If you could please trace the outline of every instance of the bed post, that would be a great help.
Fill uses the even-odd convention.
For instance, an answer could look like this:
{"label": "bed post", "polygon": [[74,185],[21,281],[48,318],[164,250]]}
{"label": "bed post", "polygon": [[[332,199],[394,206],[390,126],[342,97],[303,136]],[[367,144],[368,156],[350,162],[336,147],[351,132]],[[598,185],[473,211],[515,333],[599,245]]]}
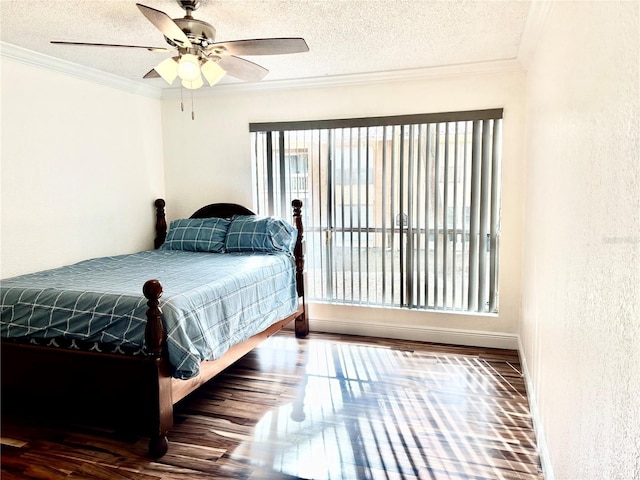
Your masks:
{"label": "bed post", "polygon": [[164,455],[168,449],[167,433],[173,424],[173,405],[171,395],[171,378],[168,370],[167,361],[164,354],[165,344],[165,333],[162,321],[162,314],[158,303],[163,291],[161,283],[157,280],[149,280],[144,284],[143,289],[144,296],[148,299],[148,308],[146,312],[147,322],[145,333],[145,342],[147,350],[147,357],[149,368],[149,380],[153,389],[150,415],[151,425],[149,448],[150,457],[158,458]]}
{"label": "bed post", "polygon": [[162,199],[157,199],[154,204],[156,208],[156,226],[155,224],[156,236],[154,242],[154,248],[157,249],[163,244],[166,238],[167,232],[167,226],[164,207],[165,207],[165,201]]}
{"label": "bed post", "polygon": [[145,330],[145,342],[148,355],[154,357],[160,357],[162,354],[164,339],[164,329],[162,323],[162,315],[159,306],[159,299],[162,295],[163,291],[161,283],[157,280],[148,280],[143,287],[143,293],[147,301],[148,308],[146,312],[147,320],[147,324]]}
{"label": "bed post", "polygon": [[303,202],[297,198],[292,201],[294,225],[298,231],[294,252],[296,268],[296,281],[298,297],[302,298],[303,310],[302,314],[296,317],[294,325],[296,337],[301,338],[306,337],[309,332],[308,318],[306,314],[306,305],[304,293],[304,249],[303,245],[304,237],[304,232],[301,213]]}

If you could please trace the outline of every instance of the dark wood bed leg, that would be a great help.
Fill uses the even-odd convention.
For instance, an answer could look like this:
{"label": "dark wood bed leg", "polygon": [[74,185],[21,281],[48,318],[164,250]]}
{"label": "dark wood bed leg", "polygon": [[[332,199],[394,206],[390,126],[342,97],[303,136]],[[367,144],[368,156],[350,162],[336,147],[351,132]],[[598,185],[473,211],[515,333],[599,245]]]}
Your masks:
{"label": "dark wood bed leg", "polygon": [[306,305],[304,305],[304,298],[303,301],[303,312],[299,316],[295,318],[294,325],[295,334],[297,338],[305,338],[309,333],[309,329],[308,320],[306,314]]}
{"label": "dark wood bed leg", "polygon": [[149,455],[153,458],[162,457],[168,450],[167,432],[173,424],[173,408],[171,394],[171,378],[168,366],[168,362],[164,355],[165,351],[165,334],[159,304],[159,299],[162,294],[162,286],[158,280],[148,280],[143,287],[143,293],[148,300],[147,319],[147,324],[145,332],[145,339],[147,350],[150,380],[152,389],[149,406],[151,423],[150,428]]}
{"label": "dark wood bed leg", "polygon": [[149,442],[148,453],[151,458],[157,459],[163,456],[167,453],[168,449],[168,440],[166,435],[159,435],[161,436],[151,437]]}
{"label": "dark wood bed leg", "polygon": [[167,226],[164,207],[166,206],[164,199],[157,199],[154,204],[156,208],[156,226],[155,224],[156,236],[154,242],[154,248],[157,249],[163,244],[166,238],[167,232]]}
{"label": "dark wood bed leg", "polygon": [[304,232],[301,211],[303,203],[298,199],[292,200],[294,226],[296,227],[298,233],[294,249],[294,253],[296,268],[296,281],[298,297],[302,299],[303,311],[295,320],[294,325],[296,338],[305,338],[309,333],[308,319],[306,313],[306,307],[304,291],[304,249],[303,245],[304,239]]}

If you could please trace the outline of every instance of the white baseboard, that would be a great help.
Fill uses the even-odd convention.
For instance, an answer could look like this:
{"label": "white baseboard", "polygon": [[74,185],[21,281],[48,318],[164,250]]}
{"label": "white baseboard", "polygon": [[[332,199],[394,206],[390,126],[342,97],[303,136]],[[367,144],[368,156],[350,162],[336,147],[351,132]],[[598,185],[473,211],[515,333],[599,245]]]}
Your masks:
{"label": "white baseboard", "polygon": [[310,330],[309,331],[390,338],[449,344],[490,348],[513,349],[518,349],[518,336],[514,334],[467,330],[447,329],[423,326],[381,324],[377,322],[349,321],[309,318]]}
{"label": "white baseboard", "polygon": [[545,480],[554,480],[554,475],[545,434],[538,407],[534,389],[526,359],[524,355],[524,351],[520,336],[518,336],[518,350],[520,359],[520,363],[525,381],[530,412],[534,429],[538,451],[540,458],[543,475]]}

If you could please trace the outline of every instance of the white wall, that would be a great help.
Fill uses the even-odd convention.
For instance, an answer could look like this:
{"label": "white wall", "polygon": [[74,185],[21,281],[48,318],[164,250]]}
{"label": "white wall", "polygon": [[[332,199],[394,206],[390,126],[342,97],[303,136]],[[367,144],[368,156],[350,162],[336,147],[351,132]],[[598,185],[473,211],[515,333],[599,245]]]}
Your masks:
{"label": "white wall", "polygon": [[152,247],[154,214],[152,205],[155,198],[164,194],[164,181],[160,100],[130,93],[2,57],[1,114],[1,274],[2,278],[61,265],[92,257],[132,252]]}
{"label": "white wall", "polygon": [[523,353],[529,372],[529,396],[537,414],[539,431],[548,448],[549,480],[631,480],[640,478],[640,53],[640,2],[560,2],[554,3],[528,72],[528,123],[522,325],[521,330]]}
{"label": "white wall", "polygon": [[[409,312],[397,310],[332,308],[316,305],[311,308],[312,328],[351,333],[365,333],[428,340],[447,341],[444,335],[452,331],[467,331],[470,344],[487,344],[487,339],[498,342],[497,346],[516,346],[515,337],[520,309],[521,239],[524,139],[524,95],[525,77],[522,69],[495,73],[436,76],[416,80],[302,88],[270,89],[251,91],[227,89],[220,87],[208,96],[195,96],[194,103],[196,121],[190,120],[190,98],[185,98],[186,112],[180,112],[180,98],[163,100],[163,124],[168,217],[175,218],[187,216],[204,204],[220,201],[252,205],[252,170],[248,123],[256,122],[343,118],[467,110],[504,107],[503,221],[502,226],[500,272],[501,284],[499,316],[476,316]],[[458,335],[454,339],[465,344],[466,339]],[[488,336],[477,332],[491,332]]]}

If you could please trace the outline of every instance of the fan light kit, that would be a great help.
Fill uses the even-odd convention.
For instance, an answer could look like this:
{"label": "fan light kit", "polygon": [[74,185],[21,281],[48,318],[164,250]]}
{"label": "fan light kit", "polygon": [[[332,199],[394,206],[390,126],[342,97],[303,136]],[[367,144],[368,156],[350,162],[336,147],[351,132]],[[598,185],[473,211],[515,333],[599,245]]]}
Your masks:
{"label": "fan light kit", "polygon": [[175,55],[164,60],[146,74],[144,78],[161,78],[171,86],[179,77],[181,86],[190,90],[201,88],[204,84],[203,76],[209,85],[213,86],[227,74],[240,80],[252,82],[261,80],[269,71],[264,68],[237,55],[269,55],[299,53],[307,52],[309,49],[304,39],[299,37],[251,39],[222,42],[215,42],[216,29],[208,23],[193,18],[192,14],[200,5],[200,0],[175,0],[187,12],[183,18],[172,19],[163,12],[141,4],[136,4],[142,13],[164,36],[170,48],[129,45],[60,41],[50,41],[55,44],[83,46],[114,47],[145,49],[154,52],[171,52]]}

